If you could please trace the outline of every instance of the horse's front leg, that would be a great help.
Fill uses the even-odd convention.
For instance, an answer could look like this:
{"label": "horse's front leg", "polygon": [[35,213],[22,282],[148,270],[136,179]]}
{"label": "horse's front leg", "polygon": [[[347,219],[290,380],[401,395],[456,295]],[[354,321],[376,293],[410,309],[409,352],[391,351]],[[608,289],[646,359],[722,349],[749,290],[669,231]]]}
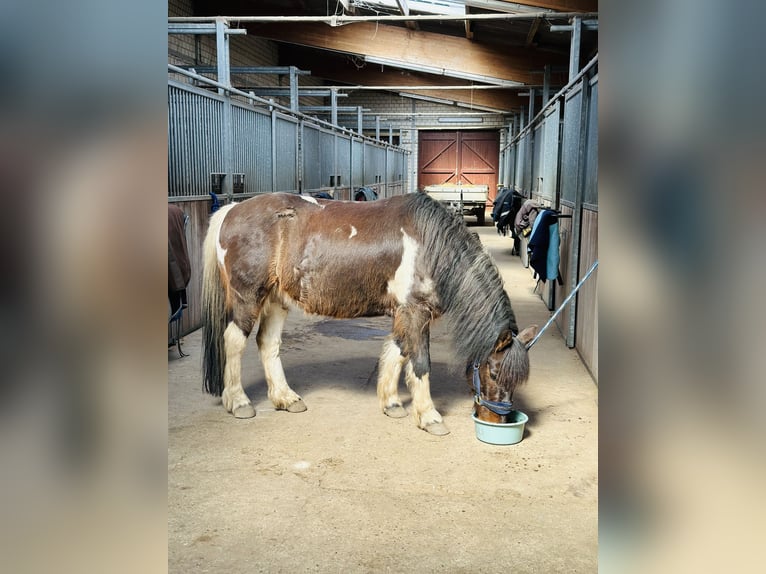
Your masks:
{"label": "horse's front leg", "polygon": [[287,383],[280,357],[281,335],[283,326],[289,311],[277,301],[268,300],[262,312],[257,337],[257,342],[268,388],[268,396],[277,409],[295,413],[306,411],[306,406],[299,395],[292,390]]}
{"label": "horse's front leg", "polygon": [[405,361],[400,348],[393,339],[393,337],[388,337],[385,342],[379,361],[378,370],[377,393],[383,412],[388,416],[394,418],[401,418],[407,416],[407,412],[403,405],[398,393],[398,388],[402,367]]}
{"label": "horse's front leg", "polygon": [[407,361],[405,369],[405,380],[412,396],[412,412],[418,427],[434,435],[445,435],[449,433],[448,428],[444,425],[441,414],[437,411],[433,403],[430,392],[430,329],[431,313],[429,309],[423,306],[412,308],[404,308],[395,314],[394,321],[394,339],[399,341],[403,354]]}
{"label": "horse's front leg", "polygon": [[444,423],[441,415],[434,406],[430,393],[430,372],[423,369],[421,359],[412,356],[405,369],[405,379],[412,396],[412,412],[418,427],[434,435],[446,435],[450,432]]}

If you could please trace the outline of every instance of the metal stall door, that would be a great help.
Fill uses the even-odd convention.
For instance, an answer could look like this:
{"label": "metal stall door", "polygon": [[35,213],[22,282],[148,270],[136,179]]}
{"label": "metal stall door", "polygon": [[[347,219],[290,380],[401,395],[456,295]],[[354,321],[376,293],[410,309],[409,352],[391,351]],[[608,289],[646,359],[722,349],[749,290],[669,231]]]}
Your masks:
{"label": "metal stall door", "polygon": [[234,193],[242,193],[246,196],[258,193],[272,191],[272,153],[271,120],[270,115],[266,112],[249,108],[235,103],[232,107],[233,135],[234,140],[233,153],[233,166],[234,172],[244,174],[243,190],[235,186]]}
{"label": "metal stall door", "polygon": [[224,102],[221,96],[187,86],[170,82],[168,88],[168,196],[173,197],[207,197],[211,189],[211,174],[224,172],[223,144],[222,131]]}
{"label": "metal stall door", "polygon": [[273,191],[298,192],[298,173],[299,151],[298,147],[299,135],[299,120],[293,117],[272,111],[273,139],[273,167],[272,171]]}

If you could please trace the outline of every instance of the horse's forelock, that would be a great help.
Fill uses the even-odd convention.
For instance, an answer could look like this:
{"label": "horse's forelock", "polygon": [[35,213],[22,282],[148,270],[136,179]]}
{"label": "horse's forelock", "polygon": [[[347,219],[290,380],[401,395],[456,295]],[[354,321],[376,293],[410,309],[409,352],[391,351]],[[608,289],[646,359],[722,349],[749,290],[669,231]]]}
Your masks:
{"label": "horse's forelock", "polygon": [[528,380],[530,369],[528,354],[526,347],[516,336],[510,347],[505,351],[498,370],[497,383],[501,388],[506,389],[512,394],[515,388]]}

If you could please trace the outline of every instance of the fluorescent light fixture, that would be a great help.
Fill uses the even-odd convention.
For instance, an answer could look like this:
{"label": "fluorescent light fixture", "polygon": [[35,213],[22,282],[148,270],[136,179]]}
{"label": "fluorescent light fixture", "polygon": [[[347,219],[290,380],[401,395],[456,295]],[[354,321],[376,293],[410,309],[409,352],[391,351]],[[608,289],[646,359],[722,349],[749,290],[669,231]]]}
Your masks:
{"label": "fluorescent light fixture", "polygon": [[385,65],[398,68],[409,69],[409,70],[438,75],[443,75],[444,69],[436,67],[423,65],[414,63],[411,63],[372,56],[364,55],[364,61],[373,64]]}
{"label": "fluorescent light fixture", "polygon": [[505,87],[521,87],[526,85],[522,82],[513,81],[487,76],[457,71],[451,71],[445,70],[444,76],[448,76],[463,79],[482,82],[489,84]]}
{"label": "fluorescent light fixture", "polygon": [[[406,3],[412,11],[427,14],[443,15],[450,14],[463,14],[465,9],[463,1],[447,0],[407,0]],[[364,8],[378,8],[400,12],[400,4],[395,0],[366,0],[362,2],[355,0],[351,0],[352,6],[359,5]]]}
{"label": "fluorescent light fixture", "polygon": [[450,70],[443,68],[412,63],[373,56],[364,56],[365,62],[373,64],[385,65],[397,68],[419,72],[452,77],[491,84],[504,87],[520,87],[525,85],[521,82],[512,81],[498,78],[465,72]]}
{"label": "fluorescent light fixture", "polygon": [[465,0],[463,3],[466,8],[473,7],[507,13],[520,13],[545,12],[554,13],[554,10],[541,8],[536,6],[529,6],[504,0],[500,1],[496,0]]}
{"label": "fluorescent light fixture", "polygon": [[456,105],[459,107],[470,109],[470,110],[483,111],[494,113],[507,113],[510,112],[506,109],[493,108],[484,106],[475,105],[467,103],[461,102],[456,102]]}
{"label": "fluorescent light fixture", "polygon": [[476,116],[449,116],[447,117],[439,117],[437,120],[438,123],[456,124],[473,123],[483,123],[483,118]]}
{"label": "fluorescent light fixture", "polygon": [[399,96],[433,103],[452,106],[455,105],[455,101],[445,99],[408,93],[400,92]]}

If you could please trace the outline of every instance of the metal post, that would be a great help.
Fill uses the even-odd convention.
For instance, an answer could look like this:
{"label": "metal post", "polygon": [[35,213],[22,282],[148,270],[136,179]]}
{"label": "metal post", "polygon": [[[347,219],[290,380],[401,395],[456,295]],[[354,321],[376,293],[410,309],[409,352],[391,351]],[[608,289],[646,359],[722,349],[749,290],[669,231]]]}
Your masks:
{"label": "metal post", "polygon": [[380,140],[380,116],[375,116],[375,136],[376,140]]}
{"label": "metal post", "polygon": [[349,199],[353,200],[353,196],[355,183],[354,158],[354,140],[352,135],[349,139],[349,182],[348,181],[349,189]]}
{"label": "metal post", "polygon": [[542,107],[546,106],[550,98],[550,83],[551,71],[551,67],[549,64],[544,66],[543,84],[542,99]]}
{"label": "metal post", "polygon": [[[582,217],[586,171],[585,167],[588,121],[588,109],[590,93],[588,78],[586,77],[581,80],[581,91],[580,124],[577,167],[575,203],[572,221],[572,256],[570,262],[570,284],[573,288],[578,282],[579,276],[580,243],[581,237]],[[577,297],[576,295],[569,309],[568,331],[566,335],[566,343],[569,348],[575,347]]]}
{"label": "metal post", "polygon": [[223,148],[223,170],[225,174],[222,184],[222,191],[231,201],[233,197],[233,123],[231,101],[231,94],[225,89],[231,87],[230,79],[229,58],[229,37],[226,31],[228,26],[222,18],[217,18],[215,23],[216,29],[216,49],[218,82],[226,87],[217,90],[224,97],[223,106],[222,144]]}
{"label": "metal post", "polygon": [[[517,144],[511,144],[508,156],[508,167],[506,179],[510,188],[515,189],[515,171],[516,169],[515,160]],[[508,130],[509,134],[508,135],[509,140],[513,142],[517,115],[513,114]]]}
{"label": "metal post", "polygon": [[[229,27],[222,18],[217,18],[215,23],[216,29],[216,42],[217,72],[218,82],[230,88],[229,51],[229,38],[225,30]],[[225,90],[222,88],[218,88],[218,94],[224,94]]]}
{"label": "metal post", "polygon": [[299,194],[303,194],[304,180],[304,161],[303,156],[305,152],[304,137],[305,139],[305,120],[301,119],[299,123],[298,138],[297,144],[296,163],[297,189]]}
{"label": "metal post", "polygon": [[276,111],[272,107],[271,114],[271,127],[272,159],[272,192],[278,191],[277,188],[277,138],[276,134],[277,128],[276,129],[277,121]]}
{"label": "metal post", "polygon": [[338,94],[336,88],[332,88],[330,93],[331,103],[331,122],[334,126],[338,126],[337,113],[337,100]]}
{"label": "metal post", "polygon": [[498,182],[500,186],[504,185],[505,177],[505,161],[507,153],[507,149],[504,149],[504,131],[501,130],[500,134],[501,138],[500,145],[500,155],[498,168]]}
{"label": "metal post", "polygon": [[389,155],[390,150],[387,146],[385,149],[385,155],[383,180],[384,180],[383,188],[385,192],[382,197],[388,197],[388,190],[389,182],[388,178],[389,170],[389,160],[390,162]]}
{"label": "metal post", "polygon": [[578,16],[571,19],[572,26],[570,52],[569,77],[569,81],[573,80],[579,71],[579,58],[581,43],[581,30],[582,18]]}
{"label": "metal post", "polygon": [[302,162],[300,155],[301,151],[300,147],[301,143],[300,138],[302,135],[300,132],[300,125],[298,130],[295,134],[293,138],[294,148],[294,172],[293,189],[297,190],[299,189],[300,179],[299,180],[300,174],[300,167],[299,167]]}
{"label": "metal post", "polygon": [[360,135],[363,135],[363,109],[360,105],[360,107],[357,107],[357,125],[358,129],[357,130]]}
{"label": "metal post", "polygon": [[299,110],[298,83],[298,69],[294,66],[290,66],[289,69],[290,95],[290,107],[291,111],[296,112]]}
{"label": "metal post", "polygon": [[529,92],[529,104],[528,117],[527,124],[530,124],[535,114],[535,110],[534,106],[535,102],[535,89],[530,87]]}
{"label": "metal post", "polygon": [[[527,164],[528,149],[526,136],[519,138],[519,151],[518,164],[520,173],[518,178],[521,184],[521,188],[525,193],[529,191],[528,184],[526,177],[528,172],[526,168]],[[526,127],[527,111],[525,106],[521,106],[519,129],[519,133]],[[529,195],[531,198],[531,191]]]}
{"label": "metal post", "polygon": [[338,134],[334,132],[333,137],[333,161],[334,187],[340,187],[340,176],[338,166]]}

